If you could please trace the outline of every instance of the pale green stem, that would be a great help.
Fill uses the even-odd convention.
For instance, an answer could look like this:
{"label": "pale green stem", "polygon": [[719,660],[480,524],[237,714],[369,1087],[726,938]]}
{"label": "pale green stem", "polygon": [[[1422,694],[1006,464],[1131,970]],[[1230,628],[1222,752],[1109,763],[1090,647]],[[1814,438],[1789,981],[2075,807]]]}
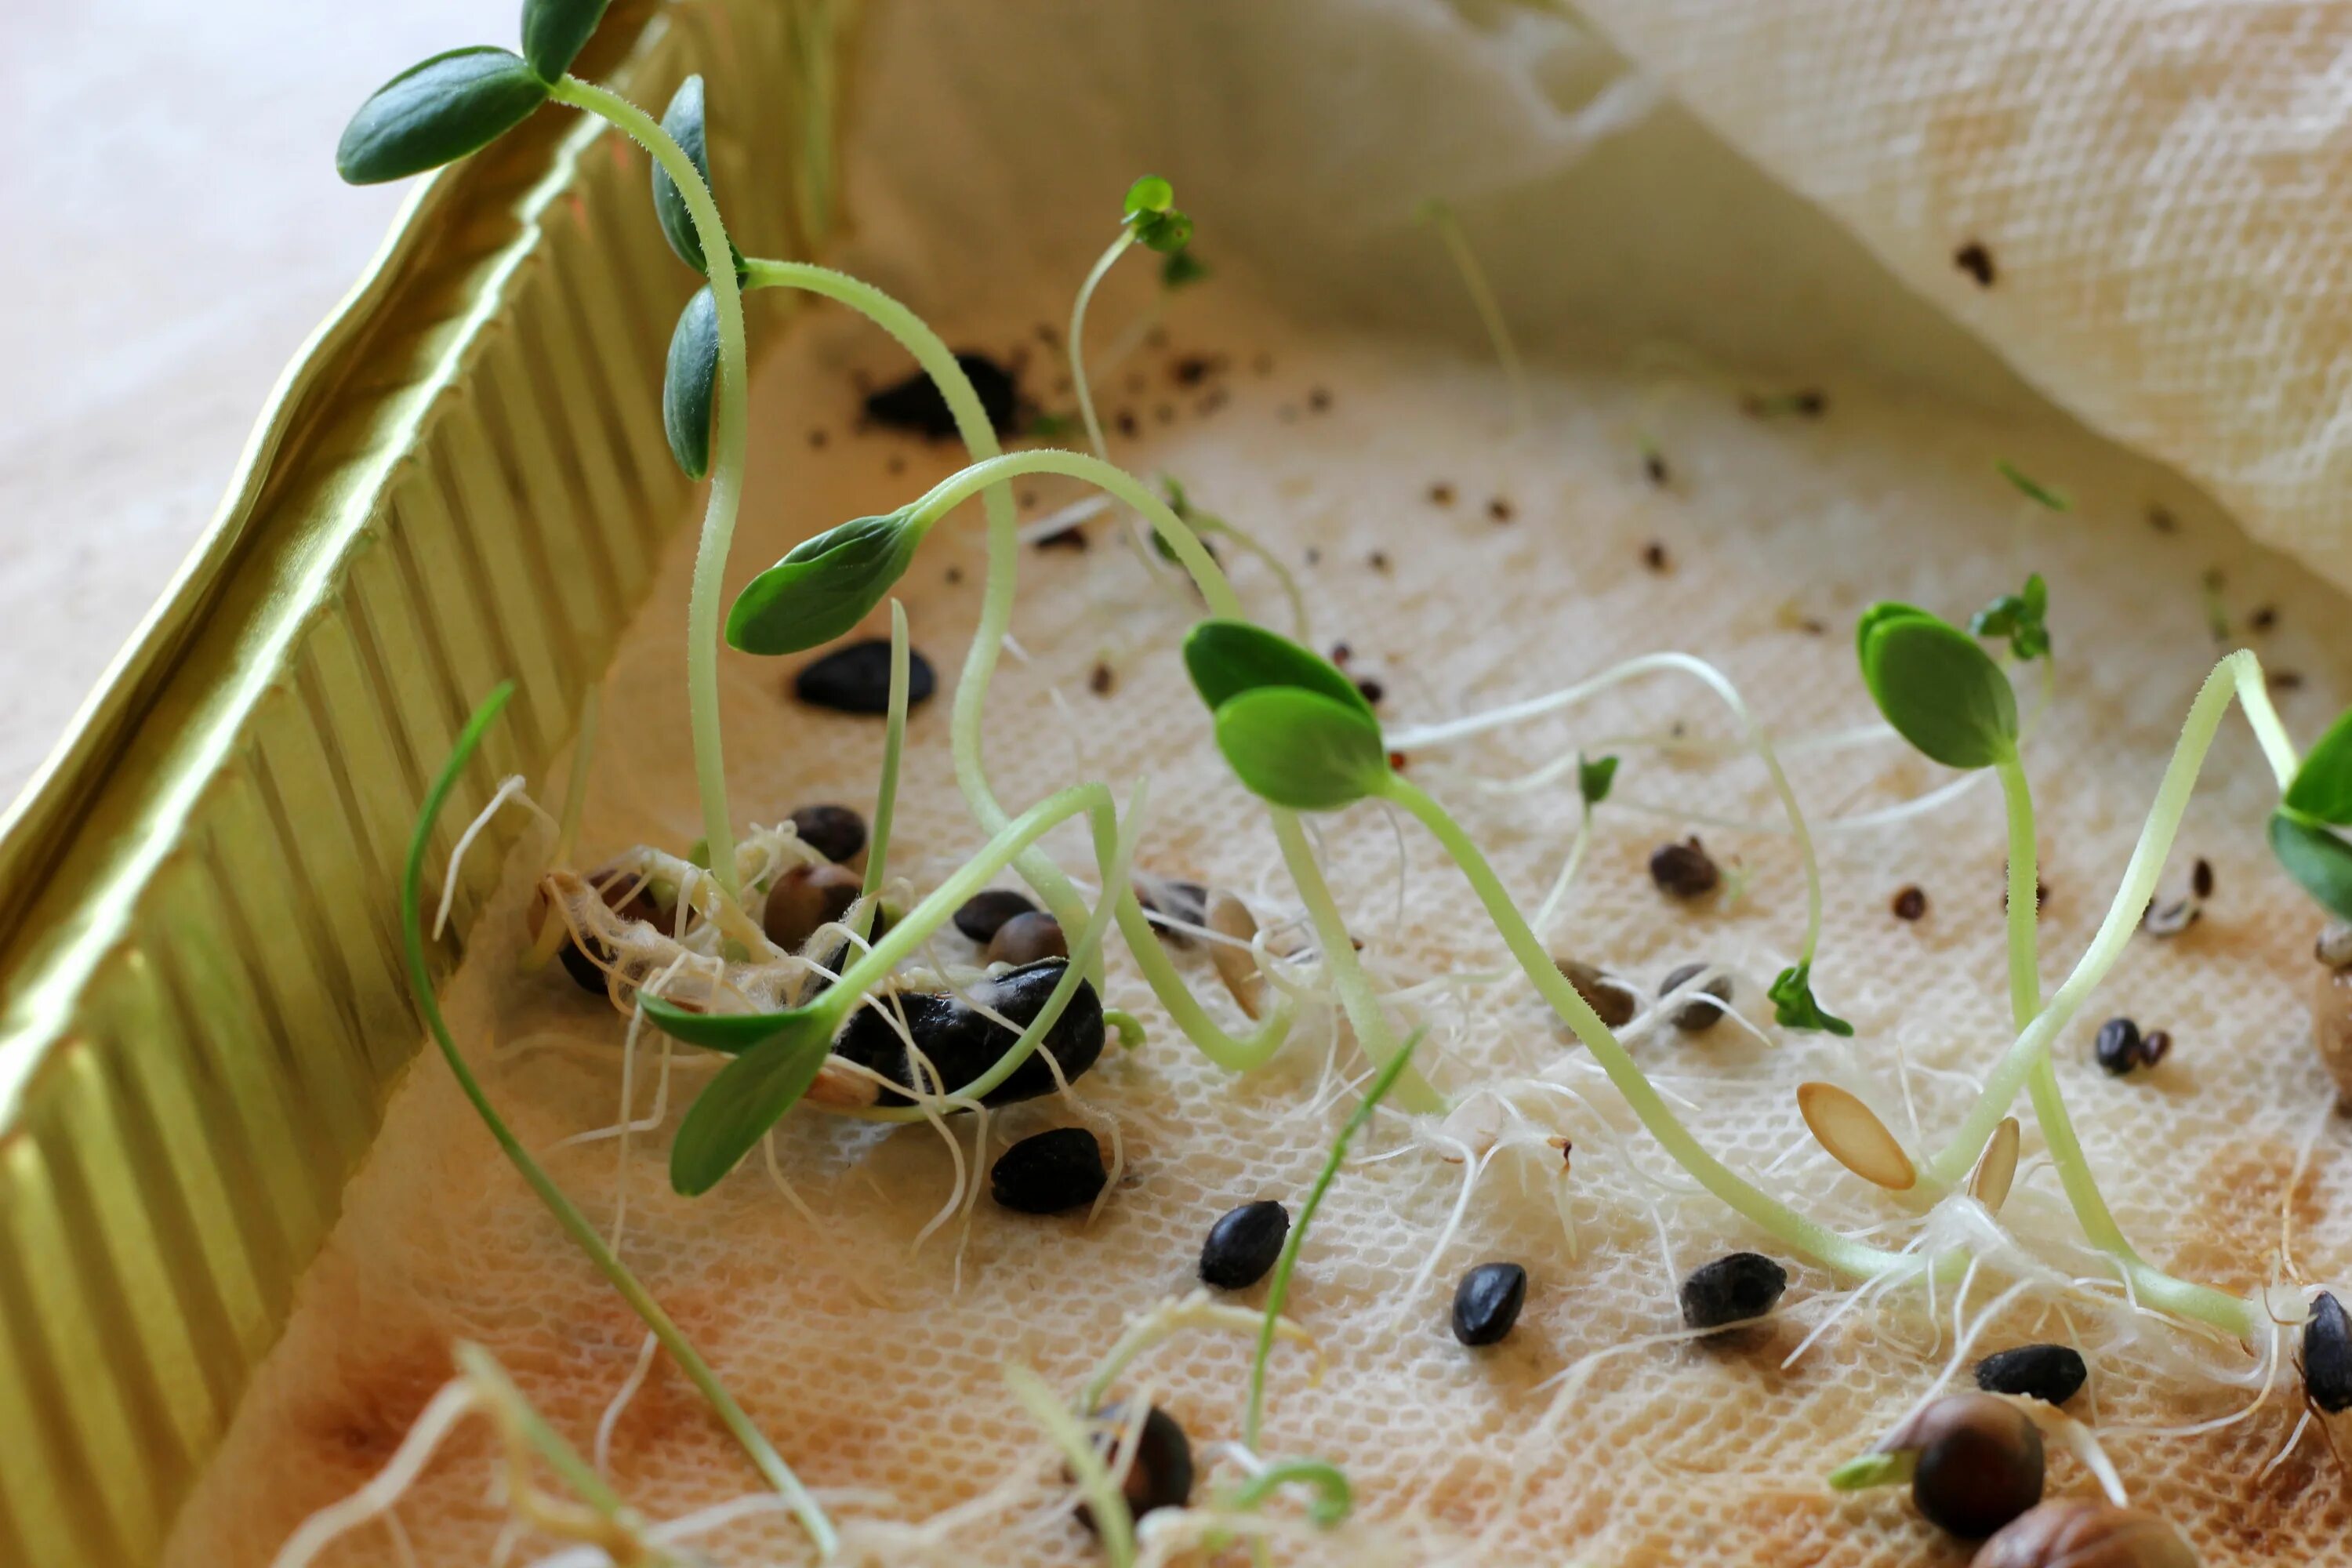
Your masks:
{"label": "pale green stem", "polygon": [[[999,483],[982,494],[987,520],[987,569],[981,616],[954,695],[950,721],[951,752],[958,784],[983,833],[997,833],[1010,820],[986,777],[982,734],[988,691],[1015,600],[1019,551],[1013,494],[1009,483]],[[747,284],[752,288],[785,287],[812,293],[857,311],[896,340],[940,390],[970,455],[977,461],[997,457],[1003,450],[978,395],[949,346],[919,316],[886,292],[847,274],[811,264],[754,258],[746,262]],[[1029,851],[1013,864],[1066,931],[1082,923],[1086,907],[1066,874],[1043,851]]]}
{"label": "pale green stem", "polygon": [[1510,951],[1536,988],[1591,1051],[1639,1120],[1673,1158],[1714,1195],[1794,1250],[1841,1274],[1867,1280],[1896,1269],[1919,1268],[1918,1260],[1853,1240],[1806,1218],[1748,1183],[1706,1152],[1674,1113],[1622,1047],[1549,958],[1477,846],[1431,797],[1402,775],[1391,774],[1383,793],[1422,822],[1459,865]]}
{"label": "pale green stem", "polygon": [[2021,759],[2013,752],[1993,766],[2003,792],[2008,825],[2008,854],[2006,918],[2012,1027],[2021,1032],[2042,1006],[2038,973],[2038,847],[2029,788]]}
{"label": "pale green stem", "polygon": [[712,873],[729,900],[740,902],[734,838],[728,802],[720,729],[718,671],[725,569],[738,510],[748,443],[748,347],[739,283],[733,268],[723,262],[735,253],[710,192],[689,157],[655,119],[621,96],[568,75],[550,90],[553,100],[600,116],[644,146],[673,181],[685,200],[713,292],[719,338],[719,387],[715,439],[704,521],[692,573],[688,617],[687,674],[692,750]]}
{"label": "pale green stem", "polygon": [[[1257,1309],[1203,1300],[1207,1292],[1202,1289],[1191,1300],[1168,1302],[1132,1322],[1095,1369],[1081,1392],[1081,1409],[1090,1414],[1100,1411],[1115,1382],[1138,1357],[1183,1330],[1220,1328],[1256,1335],[1263,1326],[1263,1313]],[[1311,1337],[1288,1319],[1277,1319],[1276,1336],[1311,1346]]]}
{"label": "pale green stem", "polygon": [[750,1458],[770,1488],[784,1498],[823,1558],[833,1555],[838,1535],[823,1510],[659,1304],[613,1252],[599,1234],[507,1127],[459,1051],[438,1006],[425,953],[419,892],[432,829],[457,778],[512,689],[503,685],[475,713],[428,794],[411,841],[404,875],[401,907],[405,968],[414,998],[453,1076],[500,1148],[562,1228],[646,1325]]}
{"label": "pale green stem", "polygon": [[1561,868],[1532,922],[1534,929],[1539,933],[1549,928],[1558,910],[1577,877],[1590,845],[1593,815],[1591,802],[1580,801],[1580,815],[1569,853]]}
{"label": "pale green stem", "polygon": [[1018,1399],[1061,1450],[1088,1503],[1107,1559],[1113,1568],[1127,1568],[1135,1561],[1132,1518],[1125,1498],[1112,1480],[1097,1445],[1080,1423],[1033,1371],[1014,1363],[1003,1368],[1003,1377]]}
{"label": "pale green stem", "polygon": [[1438,236],[1461,275],[1465,289],[1487,334],[1510,388],[1517,427],[1523,433],[1532,426],[1532,412],[1527,380],[1507,321],[1486,274],[1449,205],[1433,197],[1422,205],[1422,215]]}
{"label": "pale green stem", "polygon": [[1085,366],[1084,338],[1085,319],[1092,296],[1104,278],[1136,239],[1134,226],[1124,224],[1116,240],[1103,252],[1085,279],[1075,300],[1066,339],[1066,352],[1075,393],[1092,451],[1099,458],[1108,460],[1107,445],[1091,395]]}
{"label": "pale green stem", "polygon": [[606,1521],[632,1532],[636,1525],[631,1511],[608,1484],[530,1404],[500,1364],[482,1345],[461,1340],[453,1348],[453,1357],[467,1378],[486,1394],[495,1419],[509,1424],[579,1499]]}
{"label": "pale green stem", "polygon": [[1318,1494],[1308,1511],[1315,1523],[1328,1527],[1344,1521],[1352,1510],[1353,1491],[1345,1473],[1328,1461],[1296,1458],[1273,1461],[1223,1498],[1223,1507],[1235,1512],[1251,1511],[1286,1484],[1297,1483],[1313,1487]]}
{"label": "pale green stem", "polygon": [[910,652],[907,617],[902,604],[894,596],[890,602],[891,631],[890,668],[884,748],[869,840],[868,859],[859,896],[869,907],[882,889],[901,764],[910,675]]}

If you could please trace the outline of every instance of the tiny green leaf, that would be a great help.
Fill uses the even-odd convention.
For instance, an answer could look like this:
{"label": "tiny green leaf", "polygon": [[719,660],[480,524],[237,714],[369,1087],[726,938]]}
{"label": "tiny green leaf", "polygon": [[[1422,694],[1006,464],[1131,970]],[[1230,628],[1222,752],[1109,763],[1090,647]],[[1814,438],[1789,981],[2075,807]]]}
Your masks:
{"label": "tiny green leaf", "polygon": [[2294,812],[2323,823],[2352,826],[2352,710],[2346,710],[2306,753],[2283,797],[2283,804]]}
{"label": "tiny green leaf", "polygon": [[1776,1021],[1783,1027],[1824,1031],[1839,1037],[1850,1037],[1853,1032],[1852,1025],[1822,1009],[1810,989],[1810,960],[1783,970],[1768,989],[1768,997],[1774,1003]]}
{"label": "tiny green leaf", "polygon": [[1161,266],[1161,282],[1164,289],[1173,290],[1202,281],[1211,275],[1211,268],[1195,258],[1187,246],[1167,251]]}
{"label": "tiny green leaf", "polygon": [[1173,209],[1172,185],[1164,178],[1153,174],[1138,178],[1131,185],[1124,200],[1123,216],[1129,219],[1168,213]]}
{"label": "tiny green leaf", "polygon": [[718,315],[713,293],[707,285],[696,292],[681,311],[668,349],[663,392],[663,417],[666,434],[675,459],[689,478],[700,480],[707,473],[709,461],[713,405],[719,352]]}
{"label": "tiny green leaf", "polygon": [[1380,791],[1387,776],[1387,756],[1378,723],[1359,707],[1343,704],[1318,692],[1295,686],[1272,686],[1244,692],[1216,707],[1214,723],[1217,745],[1246,788],[1276,805],[1304,811],[1336,810]]}
{"label": "tiny green leaf", "polygon": [[1606,799],[1611,791],[1620,761],[1618,757],[1612,754],[1588,761],[1580,755],[1578,764],[1578,779],[1580,796],[1586,806],[1597,805]]}
{"label": "tiny green leaf", "polygon": [[732,1055],[740,1055],[810,1020],[814,1009],[803,1008],[767,1014],[714,1014],[683,1008],[663,998],[641,992],[636,998],[647,1019],[667,1035],[684,1043]]}
{"label": "tiny green leaf", "polygon": [[[663,114],[661,125],[686,154],[708,185],[710,180],[707,146],[705,85],[701,75],[689,75],[679,86]],[[658,224],[672,250],[698,274],[708,275],[702,247],[682,192],[657,160],[651,164],[652,195]]]}
{"label": "tiny green leaf", "polygon": [[607,7],[608,0],[524,0],[521,21],[522,56],[537,77],[551,85],[561,79],[593,32]]}
{"label": "tiny green leaf", "polygon": [[2037,574],[2029,576],[2021,594],[1999,595],[1971,618],[1969,630],[1978,637],[2007,637],[2014,656],[2022,662],[2049,654],[2051,644],[2046,624],[2047,591],[2043,579]]}
{"label": "tiny green leaf", "polygon": [[726,626],[728,644],[746,652],[772,656],[803,651],[845,635],[878,604],[907,569],[925,533],[902,512],[854,520],[806,540],[746,585],[730,608]]}
{"label": "tiny green leaf", "polygon": [[1040,410],[1031,416],[1024,434],[1034,437],[1049,440],[1069,436],[1084,428],[1077,415]]}
{"label": "tiny green leaf", "polygon": [[2270,816],[2267,834],[2274,855],[2287,873],[2319,902],[2340,919],[2352,920],[2352,847],[2322,825],[2301,819],[2283,806]]}
{"label": "tiny green leaf", "polygon": [[1881,604],[1865,611],[1857,631],[1859,660],[1866,685],[1886,720],[1919,752],[1948,766],[1971,769],[1992,765],[2013,757],[2018,726],[2014,695],[2009,680],[1978,644],[1957,628],[1925,611],[1907,605]]}
{"label": "tiny green leaf", "polygon": [[381,86],[360,108],[343,131],[336,153],[337,171],[348,184],[369,184],[400,179],[452,163],[479,150],[521,122],[548,98],[548,89],[518,55],[484,45],[452,50],[422,62]]}
{"label": "tiny green leaf", "polygon": [[1172,186],[1160,176],[1143,176],[1131,185],[1124,202],[1124,220],[1133,226],[1137,239],[1152,250],[1171,256],[1183,251],[1192,234],[1192,219],[1173,205]]}
{"label": "tiny green leaf", "polygon": [[1263,688],[1299,688],[1352,709],[1378,730],[1372,709],[1354,683],[1327,660],[1289,639],[1251,623],[1210,617],[1196,624],[1187,636],[1182,651],[1188,673],[1204,702],[1213,712],[1242,694]]}
{"label": "tiny green leaf", "polygon": [[2071,499],[2063,492],[2038,482],[2007,459],[1996,459],[1995,468],[2011,485],[2031,500],[2051,510],[2063,512],[2073,510]]}
{"label": "tiny green leaf", "polygon": [[686,1112],[672,1145],[670,1169],[673,1189],[692,1197],[708,1191],[732,1170],[803,1095],[820,1073],[830,1051],[830,1016],[803,1009],[799,1023],[745,1050],[714,1078]]}

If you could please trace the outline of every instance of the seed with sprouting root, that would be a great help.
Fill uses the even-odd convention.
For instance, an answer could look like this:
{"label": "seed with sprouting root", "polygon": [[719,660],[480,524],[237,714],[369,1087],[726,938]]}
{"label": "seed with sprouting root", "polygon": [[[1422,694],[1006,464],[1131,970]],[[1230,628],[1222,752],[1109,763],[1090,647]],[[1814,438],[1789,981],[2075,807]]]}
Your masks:
{"label": "seed with sprouting root", "polygon": [[1969,1178],[1967,1193],[1989,1211],[1998,1214],[2010,1191],[2017,1169],[2021,1132],[2016,1117],[2005,1117],[1996,1128]]}
{"label": "seed with sprouting root", "polygon": [[[1714,1027],[1722,1018],[1732,1000],[1734,986],[1730,974],[1717,973],[1708,979],[1668,1016],[1669,1024],[1683,1033],[1703,1033]],[[1660,988],[1662,996],[1675,993],[1706,972],[1710,966],[1705,963],[1685,963],[1668,973]]]}
{"label": "seed with sprouting root", "polygon": [[1912,1500],[1925,1518],[1955,1535],[1974,1539],[1990,1536],[2041,1501],[2046,1459],[2040,1432],[2026,1413],[2002,1398],[1985,1393],[1964,1393],[1938,1398],[1905,1423],[1883,1447],[1885,1452],[1913,1454]]}
{"label": "seed with sprouting root", "polygon": [[990,940],[982,954],[985,964],[1024,965],[1046,959],[1067,956],[1067,943],[1060,924],[1050,913],[1033,911],[1014,916],[1002,924]]}
{"label": "seed with sprouting root", "polygon": [[1978,1387],[1988,1393],[2034,1397],[2053,1405],[2063,1405],[2082,1389],[2087,1378],[2087,1367],[2080,1352],[2069,1346],[2047,1342],[2009,1348],[1983,1358],[1973,1370]]}
{"label": "seed with sprouting root", "polygon": [[798,952],[822,926],[843,920],[860,894],[861,878],[847,867],[829,864],[795,866],[780,875],[767,894],[761,923],[769,940],[788,952]]}
{"label": "seed with sprouting root", "polygon": [[[1194,1484],[1194,1463],[1186,1432],[1174,1417],[1156,1405],[1146,1413],[1129,1468],[1120,1483],[1130,1515],[1138,1519],[1156,1510],[1188,1506]],[[1133,1415],[1128,1407],[1115,1403],[1096,1412],[1090,1424],[1094,1447],[1106,1464],[1114,1462]],[[1082,1501],[1076,1511],[1079,1521],[1090,1532],[1098,1530],[1091,1509]],[[1073,1479],[1066,1468],[1065,1479]]]}
{"label": "seed with sprouting root", "polygon": [[1754,1252],[1738,1252],[1714,1260],[1694,1270],[1682,1283],[1677,1295],[1684,1321],[1692,1329],[1713,1330],[1760,1317],[1770,1310],[1786,1289],[1789,1275],[1776,1261]]}
{"label": "seed with sprouting root", "polygon": [[2321,1291],[2314,1300],[2301,1335],[2300,1359],[2308,1397],[2323,1411],[2332,1415],[2352,1406],[2352,1319],[2332,1292]]}
{"label": "seed with sprouting root", "polygon": [[1609,974],[1599,967],[1573,957],[1554,957],[1556,968],[1606,1027],[1613,1029],[1622,1027],[1635,1016],[1641,995],[1633,986]]}
{"label": "seed with sprouting root", "polygon": [[1036,1133],[1010,1146],[991,1167],[991,1195],[1000,1206],[1026,1215],[1055,1215],[1093,1203],[1108,1180],[1096,1135],[1085,1128],[1065,1127]]}
{"label": "seed with sprouting root", "polygon": [[1906,1191],[1916,1184],[1916,1168],[1894,1135],[1863,1100],[1845,1089],[1826,1082],[1810,1081],[1801,1085],[1796,1095],[1801,1114],[1818,1142],[1844,1167],[1874,1184],[1892,1191]]}
{"label": "seed with sprouting root", "polygon": [[1275,1200],[1260,1200],[1229,1210],[1212,1226],[1203,1243],[1198,1268],[1199,1279],[1215,1289],[1228,1290],[1245,1289],[1265,1277],[1276,1262],[1288,1234],[1290,1222],[1286,1207]]}
{"label": "seed with sprouting root", "polygon": [[2198,1554],[2169,1523],[2153,1515],[2100,1501],[2062,1500],[2041,1503],[2000,1529],[1977,1551],[1969,1568],[2200,1568]]}

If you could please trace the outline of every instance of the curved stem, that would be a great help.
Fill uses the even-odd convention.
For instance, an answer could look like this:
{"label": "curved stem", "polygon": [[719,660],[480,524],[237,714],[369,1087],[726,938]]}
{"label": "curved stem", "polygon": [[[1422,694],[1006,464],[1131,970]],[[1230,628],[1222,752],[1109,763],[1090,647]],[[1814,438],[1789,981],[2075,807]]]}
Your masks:
{"label": "curved stem", "polygon": [[822,1556],[831,1557],[839,1541],[826,1514],[656,1300],[621,1262],[600,1235],[509,1130],[454,1042],[438,1004],[425,954],[419,893],[430,836],[454,784],[513,689],[502,684],[473,715],[428,794],[411,839],[402,883],[401,906],[404,967],[412,993],[431,1035],[462,1090],[499,1145],[565,1232],[642,1320],[703,1396],[772,1489],[784,1498]]}
{"label": "curved stem", "polygon": [[1528,384],[1507,319],[1494,293],[1488,279],[1450,205],[1433,197],[1423,204],[1422,215],[1438,236],[1460,274],[1465,289],[1486,331],[1511,390],[1516,426],[1522,434],[1532,426],[1532,413]]}
{"label": "curved stem", "polygon": [[1679,1164],[1717,1198],[1800,1253],[1841,1274],[1868,1280],[1895,1269],[1918,1267],[1918,1260],[1853,1240],[1806,1218],[1737,1174],[1704,1149],[1674,1113],[1622,1047],[1554,964],[1511,900],[1499,878],[1476,846],[1435,801],[1402,775],[1391,774],[1383,794],[1420,820],[1458,864],[1518,963],[1538,992],[1584,1043],[1647,1130]]}
{"label": "curved stem", "polygon": [[[729,900],[740,901],[740,883],[727,792],[719,721],[718,670],[725,567],[738,510],[748,442],[748,347],[739,282],[732,267],[713,264],[706,274],[715,302],[719,339],[717,430],[704,519],[692,574],[687,627],[687,676],[692,749],[712,873]],[[552,99],[602,117],[643,146],[672,179],[684,199],[704,258],[727,258],[735,253],[711,194],[692,161],[653,117],[608,89],[567,75],[551,89]]]}
{"label": "curved stem", "polygon": [[870,928],[872,903],[883,888],[901,763],[910,675],[910,653],[907,618],[902,604],[894,596],[890,602],[891,637],[885,741],[868,846],[868,858],[858,896],[869,910],[860,933]]}
{"label": "curved stem", "polygon": [[1096,289],[1126,250],[1135,243],[1136,236],[1132,225],[1123,225],[1118,237],[1106,248],[1086,278],[1075,300],[1066,338],[1066,349],[1074,389],[1091,448],[1098,458],[1108,458],[1107,446],[1091,395],[1086,373],[1083,340],[1086,314]]}

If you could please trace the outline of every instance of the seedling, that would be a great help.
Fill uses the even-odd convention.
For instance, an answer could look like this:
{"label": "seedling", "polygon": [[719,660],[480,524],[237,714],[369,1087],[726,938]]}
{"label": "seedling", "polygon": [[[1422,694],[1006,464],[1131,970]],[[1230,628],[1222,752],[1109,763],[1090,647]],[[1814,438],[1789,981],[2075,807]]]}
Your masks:
{"label": "seedling", "polygon": [[1423,201],[1416,210],[1416,218],[1436,234],[1456,270],[1486,333],[1510,389],[1516,428],[1523,434],[1532,426],[1532,410],[1526,377],[1507,321],[1489,281],[1451,205],[1433,196]]}

